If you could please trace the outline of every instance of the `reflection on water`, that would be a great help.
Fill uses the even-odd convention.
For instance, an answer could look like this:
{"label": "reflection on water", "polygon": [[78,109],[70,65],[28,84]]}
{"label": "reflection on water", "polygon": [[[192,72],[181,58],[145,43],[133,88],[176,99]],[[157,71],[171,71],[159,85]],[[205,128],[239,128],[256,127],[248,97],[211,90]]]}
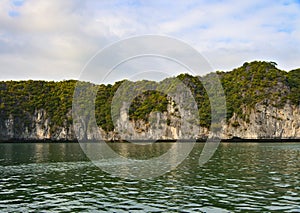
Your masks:
{"label": "reflection on water", "polygon": [[146,144],[144,143],[140,145],[141,144],[135,143],[109,143],[109,147],[114,151],[121,156],[128,158],[135,159],[139,159],[144,160],[149,159],[154,157],[158,157],[162,155],[168,151],[176,143],[160,143],[159,147],[156,143],[152,143]]}
{"label": "reflection on water", "polygon": [[35,149],[35,155],[36,163],[38,163],[45,162],[48,157],[49,149],[49,144],[45,144],[37,143],[37,145],[36,143],[34,147]]}
{"label": "reflection on water", "polygon": [[[131,180],[114,177],[100,170],[88,160],[78,144],[60,143],[62,144],[0,144],[0,212],[26,212],[30,211],[45,212],[105,211],[116,212],[252,212],[300,212],[300,144],[293,143],[285,144],[259,144],[255,143],[235,144],[221,144],[212,159],[205,166],[199,167],[198,162],[203,144],[196,144],[190,156],[176,169],[160,177],[143,180]],[[172,145],[165,143],[151,145],[111,144],[112,149],[124,156],[139,159],[148,159],[152,156],[158,156],[166,152]]]}
{"label": "reflection on water", "polygon": [[[93,163],[106,172],[118,177],[134,179],[146,179],[160,176],[176,168],[180,163],[186,159],[193,148],[194,143],[168,143],[169,148],[165,150],[166,144],[150,144],[147,147],[145,144],[141,145],[124,143],[107,145],[106,143],[81,143],[80,145],[85,154],[93,161]],[[124,147],[126,147],[126,157],[124,157]]]}

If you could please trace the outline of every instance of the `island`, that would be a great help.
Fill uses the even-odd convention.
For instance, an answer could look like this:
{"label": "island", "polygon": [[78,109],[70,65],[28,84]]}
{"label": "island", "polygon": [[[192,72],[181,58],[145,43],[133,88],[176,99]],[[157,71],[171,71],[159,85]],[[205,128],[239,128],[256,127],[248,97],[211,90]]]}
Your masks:
{"label": "island", "polygon": [[[101,139],[108,141],[125,141],[146,138],[150,140],[165,141],[188,140],[190,138],[181,138],[181,127],[184,117],[178,104],[166,94],[153,90],[146,91],[136,97],[129,103],[124,102],[120,108],[124,110],[122,116],[128,119],[124,121],[120,118],[114,119],[111,115],[111,105],[115,94],[120,86],[129,80],[118,81],[113,84],[97,85],[90,82],[79,82],[75,80],[67,80],[58,82],[38,80],[28,80],[24,81],[0,81],[0,142],[75,142],[79,140],[96,141],[101,133]],[[217,127],[211,125],[211,114],[216,112],[211,111],[210,101],[205,88],[202,79],[210,78],[211,74],[203,76],[194,76],[187,74],[182,74],[166,79],[161,82],[154,82],[145,80],[137,81],[135,85],[153,85],[167,81],[171,82],[175,79],[179,80],[190,90],[197,105],[199,118],[195,123],[198,132],[191,130],[190,139],[204,142],[210,135],[212,128],[218,128],[217,134],[212,136],[224,141],[234,142],[251,140],[264,141],[300,141],[300,69],[288,71],[280,70],[275,62],[259,61],[245,62],[242,66],[229,71],[216,71],[224,90],[226,101],[226,118],[220,121]],[[72,110],[75,86],[79,83],[89,85],[95,89],[96,95],[93,105],[93,110],[97,128],[89,129],[90,120],[84,118],[80,126],[73,122]],[[126,125],[125,121],[129,122],[131,130]],[[80,134],[75,134],[76,130],[80,128]],[[88,94],[79,94],[83,97]],[[83,101],[82,108],[86,106]],[[124,132],[119,132],[120,127]],[[154,127],[155,131],[150,129]]]}

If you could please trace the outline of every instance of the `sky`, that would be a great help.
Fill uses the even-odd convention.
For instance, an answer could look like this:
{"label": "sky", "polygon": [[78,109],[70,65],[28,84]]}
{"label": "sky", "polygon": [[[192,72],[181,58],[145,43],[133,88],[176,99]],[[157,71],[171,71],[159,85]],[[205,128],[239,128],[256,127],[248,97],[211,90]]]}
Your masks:
{"label": "sky", "polygon": [[[200,0],[170,1],[152,0],[154,1],[113,0],[0,0],[0,80],[54,80],[79,79],[88,62],[102,49],[114,43],[135,36],[150,35],[158,35],[171,37],[186,43],[198,51],[209,63],[214,70],[228,71],[240,66],[247,61],[259,60],[274,61],[278,64],[278,68],[288,71],[300,67],[300,0],[294,0],[256,0],[248,1],[226,0],[218,0],[204,1]],[[173,75],[185,71],[172,65]],[[98,74],[104,76],[107,71],[100,70]],[[116,71],[116,76],[125,77]],[[108,56],[105,60],[110,60]],[[146,63],[151,64],[151,60]]]}

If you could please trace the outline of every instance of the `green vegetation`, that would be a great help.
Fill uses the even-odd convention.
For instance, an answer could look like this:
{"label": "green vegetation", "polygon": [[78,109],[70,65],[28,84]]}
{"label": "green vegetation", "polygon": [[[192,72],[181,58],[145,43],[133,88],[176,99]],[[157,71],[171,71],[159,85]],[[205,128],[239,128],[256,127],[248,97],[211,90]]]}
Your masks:
{"label": "green vegetation", "polygon": [[129,111],[130,120],[135,120],[142,119],[148,122],[148,117],[151,112],[157,111],[162,112],[166,112],[167,110],[167,103],[168,105],[167,95],[157,91],[147,91],[143,93],[143,94],[136,97],[131,104]]}
{"label": "green vegetation", "polygon": [[276,63],[272,62],[264,62],[256,61],[251,63],[244,63],[242,67],[235,69],[230,72],[216,72],[220,77],[225,93],[226,97],[227,109],[227,118],[231,118],[234,112],[239,116],[244,119],[246,119],[247,114],[243,113],[243,109],[248,108],[252,108],[258,103],[264,101],[268,104],[272,104],[278,107],[282,107],[286,103],[288,96],[290,88],[287,82],[287,77],[288,73],[284,71],[280,70],[276,68]]}
{"label": "green vegetation", "polygon": [[121,81],[117,82],[113,85],[109,84],[107,85],[103,85],[103,84],[98,87],[98,91],[96,96],[95,105],[95,115],[97,123],[97,125],[102,127],[105,131],[112,131],[114,128],[113,122],[111,116],[111,105],[114,95],[119,87],[124,81]]}
{"label": "green vegetation", "polygon": [[199,118],[200,118],[199,122],[200,126],[206,127],[210,127],[209,126],[211,122],[211,110],[209,98],[203,85],[200,77],[188,75],[189,74],[180,74],[180,75],[176,77],[183,82],[190,90],[192,93],[197,104],[197,105],[199,112]]}
{"label": "green vegetation", "polygon": [[[242,119],[247,120],[247,114],[244,110],[254,108],[255,104],[260,103],[271,104],[277,107],[283,107],[286,102],[290,102],[295,105],[300,105],[300,69],[293,70],[289,72],[279,70],[274,62],[267,62],[255,61],[250,63],[245,63],[240,67],[229,72],[224,72],[220,71],[216,72],[223,86],[226,97],[227,118],[231,118],[235,112]],[[30,117],[36,112],[42,109],[46,111],[46,116],[50,119],[52,127],[58,127],[64,125],[70,125],[72,122],[71,109],[72,111],[72,99],[77,81],[73,80],[58,82],[35,81],[31,80],[27,81],[10,81],[0,82],[0,118],[2,122],[10,116],[17,119],[21,119],[26,126],[31,127]],[[147,90],[156,84],[150,81],[139,81],[137,85],[143,85],[143,89],[138,96],[134,98],[129,108],[129,120],[136,120],[141,119],[148,121],[149,114],[154,111],[166,112],[168,103],[172,101],[166,94],[156,91]],[[97,92],[95,103],[95,115],[97,124],[107,131],[113,130],[114,128],[111,116],[111,105],[114,96],[119,87],[125,85],[125,91],[123,97],[129,95],[133,87],[122,83],[129,81],[120,81],[113,84],[93,86]],[[211,120],[211,113],[219,113],[217,112],[211,112],[210,102],[206,91],[200,79],[209,78],[212,76],[197,77],[186,74],[181,74],[175,78],[163,80],[171,84],[174,79],[179,80],[191,90],[198,107],[200,120],[199,125],[209,127]],[[83,100],[80,106],[84,107],[87,105]],[[79,97],[83,97],[88,94],[80,94]]]}
{"label": "green vegetation", "polygon": [[295,69],[297,70],[293,70],[289,72],[288,72],[287,76],[288,84],[290,88],[289,98],[293,104],[298,105],[300,105],[300,69]]}
{"label": "green vegetation", "polygon": [[72,99],[76,81],[72,80],[60,82],[56,82],[36,81],[31,80],[27,81],[12,81],[0,82],[0,111],[1,121],[11,116],[15,118],[22,119],[26,125],[26,126],[30,127],[30,116],[34,114],[38,110],[43,109],[47,112],[47,116],[51,118],[51,123],[53,127],[58,126],[62,126],[66,122],[70,124],[72,121],[68,115],[72,106]]}

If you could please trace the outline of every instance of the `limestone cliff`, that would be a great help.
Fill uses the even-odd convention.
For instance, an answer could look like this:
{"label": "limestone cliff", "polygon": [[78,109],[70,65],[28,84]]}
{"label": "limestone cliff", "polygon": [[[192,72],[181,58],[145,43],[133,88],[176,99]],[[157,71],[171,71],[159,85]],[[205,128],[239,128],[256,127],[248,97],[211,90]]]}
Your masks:
{"label": "limestone cliff", "polygon": [[[61,141],[68,140],[72,141],[77,139],[74,132],[75,128],[80,134],[79,139],[94,140],[101,138],[105,140],[117,140],[121,139],[125,140],[164,139],[189,139],[182,137],[181,121],[179,112],[175,113],[174,107],[170,104],[168,107],[168,112],[162,113],[156,112],[150,113],[150,118],[148,123],[142,120],[132,121],[127,120],[128,115],[123,105],[123,115],[117,121],[115,131],[106,132],[99,127],[96,129],[91,129],[87,127],[89,121],[83,121],[82,125],[74,126],[65,122],[63,126],[57,127],[51,126],[51,119],[45,115],[48,113],[44,110],[38,110],[32,115],[29,127],[19,119],[11,116],[0,123],[0,137],[2,141],[18,139],[19,140],[46,140]],[[270,138],[300,138],[300,107],[289,104],[285,104],[284,108],[277,108],[271,105],[265,105],[259,102],[253,109],[249,109],[244,113],[249,113],[247,121],[240,118],[235,114],[228,121],[222,121],[222,129],[218,137],[225,139],[236,137],[253,139]],[[194,126],[194,129],[190,129],[190,133],[191,138],[204,138],[208,136],[209,132],[208,128]]]}
{"label": "limestone cliff", "polygon": [[[112,140],[144,140],[183,139],[217,137],[225,139],[236,137],[253,139],[272,138],[292,138],[300,139],[300,69],[287,72],[277,68],[274,62],[255,62],[245,63],[240,67],[228,72],[220,72],[212,73],[202,77],[185,74],[155,82],[145,80],[136,82],[123,81],[117,82],[113,85],[98,85],[87,82],[79,82],[72,80],[57,82],[35,81],[10,81],[0,82],[0,141],[33,140],[71,141],[79,139],[92,141],[97,139]],[[216,79],[221,81],[220,88],[213,83]],[[83,88],[90,88],[90,90],[77,90],[79,84]],[[228,113],[220,113],[223,107]],[[77,112],[73,107],[76,101]],[[74,95],[79,98],[74,102]],[[114,111],[111,106],[117,107]],[[159,91],[154,93],[146,91]],[[211,120],[216,121],[211,125]],[[79,113],[75,120],[75,114]]]}
{"label": "limestone cliff", "polygon": [[65,122],[63,126],[55,127],[50,125],[52,120],[47,116],[47,112],[42,109],[35,111],[33,115],[28,115],[26,120],[23,118],[15,117],[11,115],[5,121],[1,120],[0,125],[0,138],[2,141],[9,140],[52,140],[56,141],[61,140],[74,140],[75,138],[73,127],[66,125]]}
{"label": "limestone cliff", "polygon": [[222,131],[221,138],[227,138],[236,137],[253,139],[270,138],[300,138],[300,106],[296,106],[289,104],[285,104],[283,108],[278,108],[271,105],[267,105],[259,103],[254,106],[256,107],[249,110],[245,110],[248,115],[247,121],[241,119],[235,114],[230,118],[228,123],[224,124]]}

